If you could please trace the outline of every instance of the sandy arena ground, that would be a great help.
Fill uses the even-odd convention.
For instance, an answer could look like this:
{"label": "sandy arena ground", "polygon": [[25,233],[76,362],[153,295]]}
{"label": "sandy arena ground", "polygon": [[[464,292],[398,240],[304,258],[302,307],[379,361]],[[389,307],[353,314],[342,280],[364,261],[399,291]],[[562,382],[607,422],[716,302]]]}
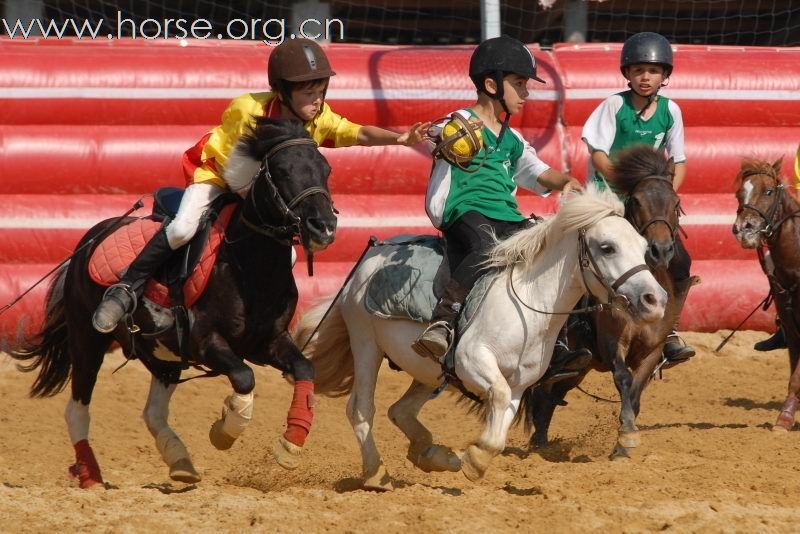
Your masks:
{"label": "sandy arena ground", "polygon": [[[668,371],[645,392],[641,416],[642,444],[628,461],[612,462],[607,459],[616,437],[618,405],[596,401],[578,392],[570,393],[568,406],[558,410],[550,433],[554,443],[544,452],[528,452],[523,428],[513,428],[505,454],[495,459],[484,481],[473,485],[460,473],[424,474],[405,460],[406,439],[383,415],[409,384],[408,376],[382,368],[377,398],[376,439],[398,489],[382,494],[359,490],[360,458],[353,433],[344,414],[345,399],[320,399],[301,467],[289,473],[280,468],[269,456],[274,439],[281,433],[292,390],[273,369],[257,369],[256,414],[244,437],[228,452],[216,451],[207,440],[207,432],[230,388],[223,378],[202,379],[179,386],[172,403],[171,423],[189,449],[205,480],[191,487],[171,481],[140,416],[150,377],[136,361],[112,375],[122,358],[118,353],[106,358],[92,404],[91,441],[109,488],[85,491],[73,487],[65,472],[73,457],[62,415],[68,391],[48,400],[26,398],[34,376],[17,372],[7,356],[0,355],[0,519],[0,532],[230,532],[248,529],[266,532],[498,532],[519,530],[545,532],[610,531],[797,532],[800,521],[800,446],[797,431],[777,435],[769,430],[785,395],[789,368],[785,352],[757,353],[750,348],[764,334],[743,331],[719,355],[712,353],[723,333],[685,335],[700,352],[693,361]],[[462,450],[479,432],[479,422],[446,394],[423,409],[422,418],[440,441]],[[607,396],[616,394],[609,375],[593,374],[584,385],[588,391]]]}

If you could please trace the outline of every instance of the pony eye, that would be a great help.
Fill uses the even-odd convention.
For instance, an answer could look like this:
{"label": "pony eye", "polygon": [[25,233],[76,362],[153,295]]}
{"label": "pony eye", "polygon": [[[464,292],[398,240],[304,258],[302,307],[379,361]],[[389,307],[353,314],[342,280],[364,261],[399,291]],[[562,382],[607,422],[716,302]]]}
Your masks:
{"label": "pony eye", "polygon": [[773,193],[773,189],[766,189],[765,191],[765,195],[767,196],[771,196]]}
{"label": "pony eye", "polygon": [[602,244],[604,245],[600,245],[600,251],[605,255],[611,255],[615,253],[616,251],[614,246],[609,244]]}

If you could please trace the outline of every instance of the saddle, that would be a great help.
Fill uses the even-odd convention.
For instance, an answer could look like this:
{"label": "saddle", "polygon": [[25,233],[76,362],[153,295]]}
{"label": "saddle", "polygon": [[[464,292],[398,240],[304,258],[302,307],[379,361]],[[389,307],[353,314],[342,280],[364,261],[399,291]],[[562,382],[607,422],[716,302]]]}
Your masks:
{"label": "saddle", "polygon": [[[385,259],[383,265],[374,272],[368,283],[364,304],[367,311],[376,316],[386,319],[409,319],[419,322],[430,322],[434,308],[449,279],[449,270],[441,238],[427,235],[401,235],[386,240],[378,244]],[[456,386],[468,397],[477,400],[475,396],[463,387],[455,373],[455,348],[462,333],[467,329],[493,283],[496,279],[496,272],[489,271],[477,281],[468,295],[457,321],[455,339],[443,362],[443,373],[448,377],[446,382]]]}
{"label": "saddle", "polygon": [[[147,299],[163,308],[181,304],[187,308],[191,307],[200,297],[205,289],[217,257],[218,251],[231,217],[237,206],[234,195],[221,195],[211,206],[195,236],[189,243],[175,252],[153,279],[146,284],[144,295]],[[104,238],[97,246],[93,252],[88,265],[89,274],[92,280],[105,287],[117,283],[128,266],[161,226],[168,224],[175,215],[183,195],[184,189],[169,187],[159,189],[155,194],[153,211],[150,216],[131,220]]]}

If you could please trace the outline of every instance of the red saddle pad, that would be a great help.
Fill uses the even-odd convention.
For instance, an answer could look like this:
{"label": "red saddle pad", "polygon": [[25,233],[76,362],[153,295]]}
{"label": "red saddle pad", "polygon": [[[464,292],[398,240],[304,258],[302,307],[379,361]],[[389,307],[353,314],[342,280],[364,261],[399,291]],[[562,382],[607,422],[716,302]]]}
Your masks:
{"label": "red saddle pad", "polygon": [[[100,285],[109,286],[118,282],[121,274],[133,260],[161,226],[161,222],[146,218],[137,220],[118,229],[104,239],[97,247],[90,258],[88,269],[90,277]],[[224,232],[237,205],[231,204],[224,207],[212,226],[200,258],[184,286],[185,307],[191,307],[203,293],[216,260],[219,247],[224,237]],[[150,279],[145,288],[145,297],[160,306],[169,307],[170,301],[167,287],[156,280]]]}

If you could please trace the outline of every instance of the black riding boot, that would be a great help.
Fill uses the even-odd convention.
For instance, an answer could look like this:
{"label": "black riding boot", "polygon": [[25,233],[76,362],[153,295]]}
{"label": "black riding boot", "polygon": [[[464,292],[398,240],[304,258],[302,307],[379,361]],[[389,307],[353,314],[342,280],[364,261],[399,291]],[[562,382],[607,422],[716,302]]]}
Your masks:
{"label": "black riding boot", "polygon": [[453,340],[453,332],[455,323],[468,294],[469,290],[462,287],[460,283],[452,278],[448,283],[442,296],[433,311],[433,315],[429,326],[412,345],[413,350],[422,357],[427,357],[439,363],[447,352]]}
{"label": "black riding boot", "polygon": [[556,382],[577,376],[590,364],[592,357],[592,353],[589,349],[583,348],[575,350],[570,350],[567,343],[567,339],[562,330],[555,344],[550,364],[545,373],[540,380],[542,382]]}
{"label": "black riding boot", "polygon": [[675,310],[675,324],[671,332],[666,339],[662,354],[666,362],[665,368],[669,368],[686,361],[695,356],[696,352],[693,347],[684,343],[677,333],[678,320],[685,303],[689,290],[696,282],[696,277],[690,277],[676,282],[674,282]]}
{"label": "black riding boot", "polygon": [[755,350],[764,352],[769,351],[788,348],[787,345],[783,329],[781,326],[779,321],[776,321],[777,328],[774,334],[768,338],[754,344],[754,348]]}
{"label": "black riding boot", "polygon": [[166,261],[171,255],[173,251],[170,247],[164,230],[162,227],[144,247],[128,268],[118,283],[108,288],[100,304],[93,315],[92,322],[95,329],[102,333],[111,333],[126,313],[134,312],[136,302],[142,297],[146,283]]}

